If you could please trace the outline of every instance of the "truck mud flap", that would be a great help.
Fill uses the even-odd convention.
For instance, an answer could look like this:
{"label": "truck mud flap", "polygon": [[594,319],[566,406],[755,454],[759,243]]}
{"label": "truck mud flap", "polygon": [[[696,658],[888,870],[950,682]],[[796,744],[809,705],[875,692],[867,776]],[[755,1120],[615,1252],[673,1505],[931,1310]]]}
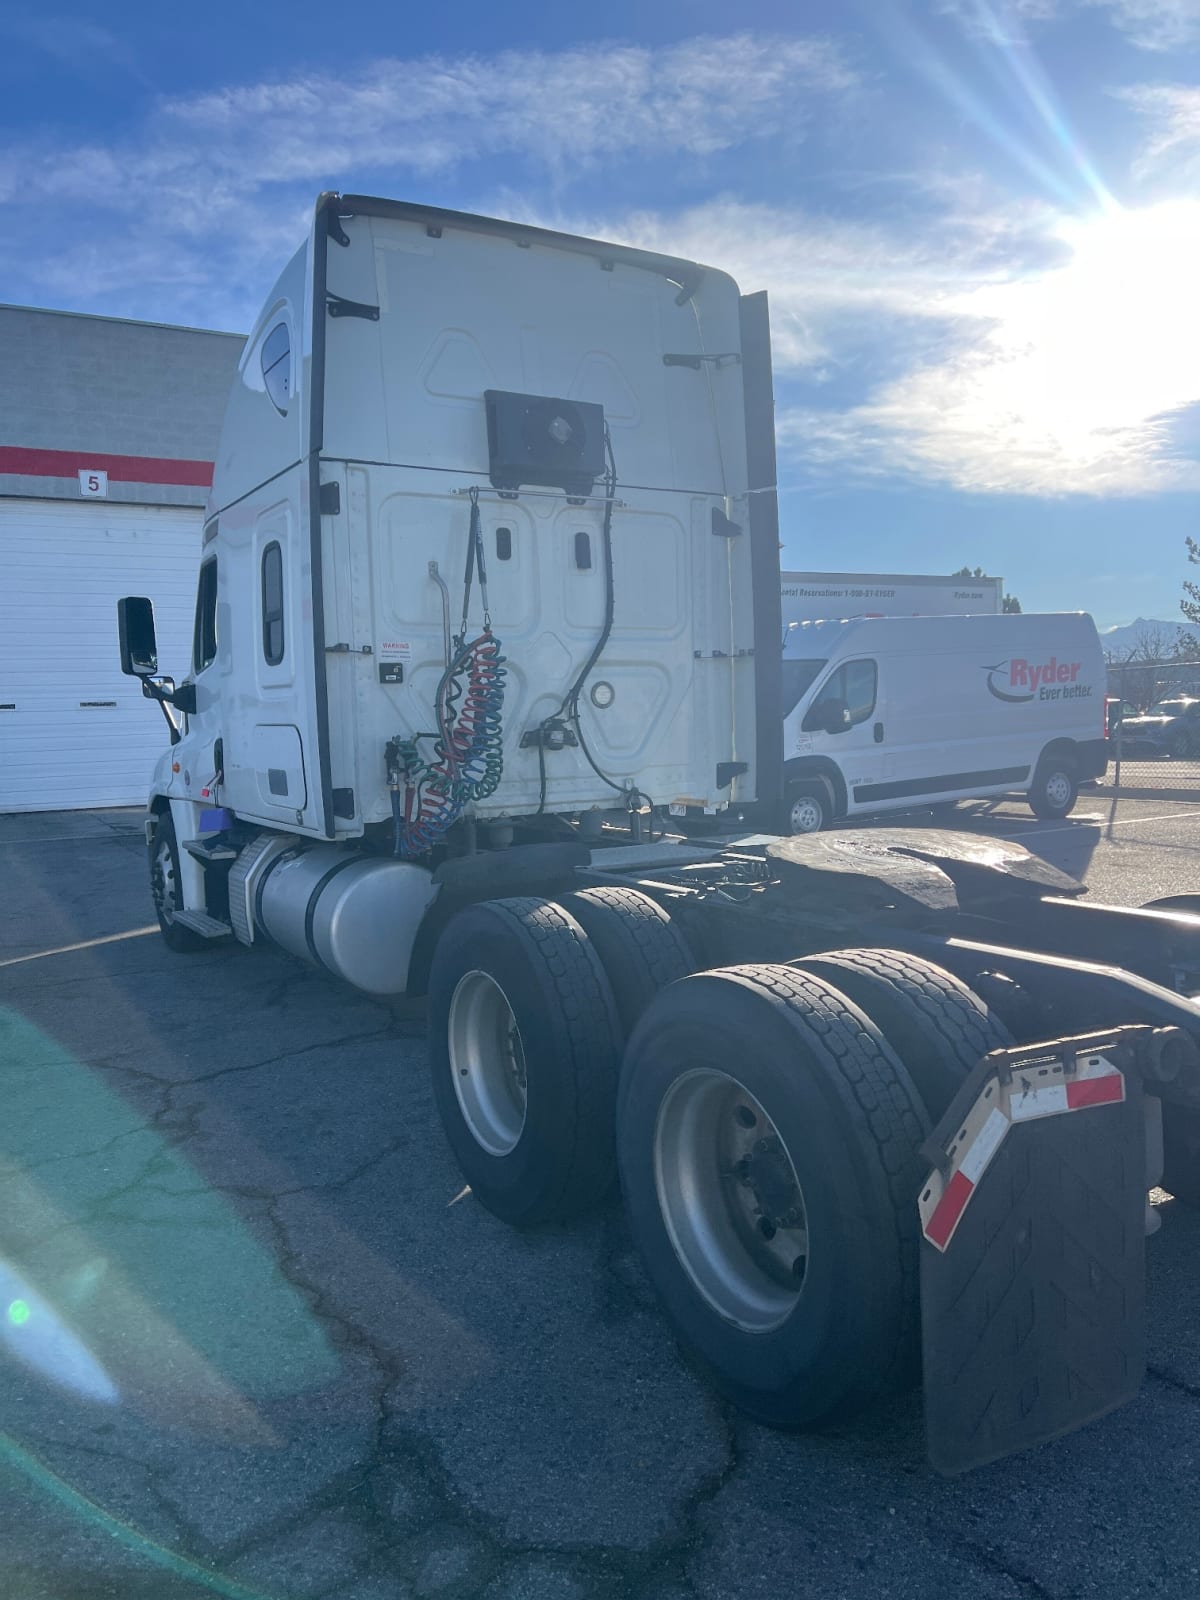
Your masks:
{"label": "truck mud flap", "polygon": [[927,1451],[932,1465],[945,1474],[957,1473],[1065,1434],[1134,1398],[1145,1371],[1145,1155],[1140,1054],[1147,1027],[1126,1030],[992,1053],[971,1075],[924,1148],[934,1168],[919,1198],[922,1231],[920,1282]]}

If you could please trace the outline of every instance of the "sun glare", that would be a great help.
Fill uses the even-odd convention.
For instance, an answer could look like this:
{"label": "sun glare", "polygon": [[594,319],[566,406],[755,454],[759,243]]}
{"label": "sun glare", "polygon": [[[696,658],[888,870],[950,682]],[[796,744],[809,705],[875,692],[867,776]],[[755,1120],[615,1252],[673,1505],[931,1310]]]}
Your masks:
{"label": "sun glare", "polygon": [[956,311],[986,323],[986,332],[957,357],[952,372],[940,369],[944,419],[961,433],[987,433],[1010,448],[1057,463],[1066,476],[1093,465],[1110,479],[1108,486],[1134,490],[1138,473],[1192,477],[1196,466],[1170,460],[1171,414],[1200,400],[1200,322],[1195,313],[1195,284],[1200,281],[1200,200],[1178,199],[1139,209],[1107,210],[1088,218],[1063,221],[1055,232],[1069,254],[1063,262],[1015,281],[979,287],[955,298]]}

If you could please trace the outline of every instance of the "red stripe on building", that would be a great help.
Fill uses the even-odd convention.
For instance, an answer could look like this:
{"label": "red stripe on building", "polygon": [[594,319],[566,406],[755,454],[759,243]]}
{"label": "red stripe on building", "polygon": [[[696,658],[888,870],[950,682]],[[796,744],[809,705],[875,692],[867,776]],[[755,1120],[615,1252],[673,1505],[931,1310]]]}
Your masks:
{"label": "red stripe on building", "polygon": [[1075,1110],[1094,1105],[1124,1101],[1124,1081],[1119,1072],[1095,1078],[1068,1081],[1066,1091],[1069,1110]]}
{"label": "red stripe on building", "polygon": [[928,1221],[924,1231],[927,1238],[939,1248],[944,1248],[953,1232],[974,1189],[973,1185],[960,1170],[954,1173]]}
{"label": "red stripe on building", "polygon": [[74,478],[80,470],[105,471],[113,481],[152,484],[165,484],[207,488],[212,486],[213,463],[209,461],[101,454],[0,445],[0,473],[39,476]]}

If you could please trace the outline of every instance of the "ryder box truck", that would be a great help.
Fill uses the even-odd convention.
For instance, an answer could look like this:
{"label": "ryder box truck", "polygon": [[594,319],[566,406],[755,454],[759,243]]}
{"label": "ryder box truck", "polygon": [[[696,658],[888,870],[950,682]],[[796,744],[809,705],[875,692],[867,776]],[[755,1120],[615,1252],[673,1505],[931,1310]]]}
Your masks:
{"label": "ryder box truck", "polygon": [[[764,1422],[795,1427],[889,1394],[923,1367],[929,1454],[954,1471],[1072,1428],[1134,1395],[1144,1368],[1145,1189],[1162,1175],[1176,1195],[1198,1197],[1200,919],[1086,904],[1081,885],[1008,843],[912,829],[698,847],[661,836],[666,806],[781,802],[780,590],[766,299],[691,261],[419,205],[335,193],[319,197],[308,239],[268,294],[232,387],[200,549],[193,655],[179,684],[159,673],[150,600],[132,596],[119,604],[121,661],[171,724],[146,813],[150,889],[164,939],[182,958],[212,940],[266,941],[373,994],[426,993],[434,1095],[446,1136],[477,1201],[518,1226],[578,1214],[620,1184],[632,1231],[668,1317],[726,1395]],[[189,976],[220,1004],[221,969],[196,965]]]}
{"label": "ryder box truck", "polygon": [[1003,612],[1003,578],[930,575],[785,571],[781,573],[782,616],[785,627],[796,622],[871,616],[994,615]]}

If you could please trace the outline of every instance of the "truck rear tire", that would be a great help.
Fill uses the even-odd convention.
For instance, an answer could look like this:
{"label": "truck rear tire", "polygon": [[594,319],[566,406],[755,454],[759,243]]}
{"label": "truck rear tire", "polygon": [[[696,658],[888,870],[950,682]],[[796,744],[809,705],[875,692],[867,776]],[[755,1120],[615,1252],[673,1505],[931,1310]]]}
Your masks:
{"label": "truck rear tire", "polygon": [[1003,1023],[973,991],[952,974],[927,959],[896,950],[852,949],[807,957],[790,965],[815,974],[835,986],[869,1017],[901,1059],[922,1098],[931,1122],[936,1124],[966,1077],[989,1051],[1014,1043]]}
{"label": "truck rear tire", "polygon": [[1073,810],[1078,797],[1078,777],[1073,763],[1067,756],[1051,756],[1042,758],[1037,767],[1027,797],[1031,809],[1038,818],[1045,820],[1062,820]]}
{"label": "truck rear tire", "polygon": [[916,1196],[927,1171],[917,1153],[929,1125],[912,1080],[867,1016],[824,980],[783,965],[752,965],[713,970],[681,979],[657,995],[627,1046],[618,1100],[617,1141],[619,1169],[633,1236],[672,1323],[721,1391],[743,1410],[772,1427],[808,1426],[902,1386],[916,1374],[918,1232]]}
{"label": "truck rear tire", "polygon": [[604,967],[581,926],[560,904],[532,897],[483,902],[464,909],[447,925],[434,952],[429,985],[429,1045],[434,1095],[446,1136],[473,1193],[488,1210],[512,1225],[526,1225],[575,1216],[603,1198],[614,1177],[613,1118],[621,1040],[618,1014]]}
{"label": "truck rear tire", "polygon": [[559,903],[580,923],[600,959],[612,989],[624,1037],[628,1038],[642,1013],[661,988],[695,970],[697,964],[685,938],[665,911],[646,894],[631,888],[605,886],[586,889],[560,898]]}
{"label": "truck rear tire", "polygon": [[173,953],[194,953],[206,947],[207,941],[197,933],[176,923],[174,913],[181,909],[180,860],[176,836],[170,811],[164,810],[159,813],[148,850],[151,891],[160,931],[167,946]]}

